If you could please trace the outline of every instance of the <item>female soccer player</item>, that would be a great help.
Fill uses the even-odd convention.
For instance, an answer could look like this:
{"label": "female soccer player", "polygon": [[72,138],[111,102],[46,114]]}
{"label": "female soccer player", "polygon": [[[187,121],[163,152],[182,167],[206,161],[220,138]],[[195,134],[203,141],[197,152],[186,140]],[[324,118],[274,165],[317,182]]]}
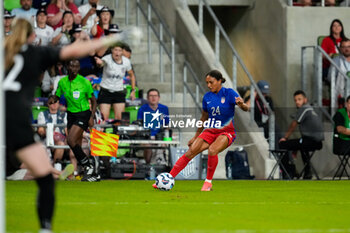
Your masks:
{"label": "female soccer player", "polygon": [[[198,129],[195,135],[188,143],[189,149],[183,156],[179,158],[170,172],[171,175],[175,178],[179,172],[185,168],[191,159],[192,159],[204,150],[208,149],[208,159],[207,176],[202,188],[201,191],[211,191],[212,187],[212,180],[218,161],[218,154],[232,144],[236,136],[233,121],[235,110],[235,105],[238,105],[243,111],[248,111],[248,107],[238,93],[232,89],[223,87],[222,84],[226,81],[218,70],[211,70],[206,76],[206,82],[210,91],[204,95],[202,103],[202,115],[200,120],[203,122],[209,120],[213,123],[209,124],[215,126],[221,125],[221,127],[204,129],[203,127],[199,128]],[[155,184],[152,186],[156,188]]]}
{"label": "female soccer player", "polygon": [[102,39],[75,43],[62,48],[44,47],[35,47],[31,45],[35,38],[35,33],[30,23],[24,19],[17,19],[14,23],[12,29],[12,34],[5,38],[5,78],[3,82],[3,88],[5,92],[6,104],[6,149],[7,165],[14,160],[14,154],[16,154],[18,159],[26,166],[36,179],[39,188],[39,192],[37,202],[37,207],[41,228],[41,232],[51,232],[51,227],[54,205],[54,181],[52,176],[53,168],[43,147],[40,143],[35,143],[31,123],[31,105],[35,87],[39,85],[39,77],[44,70],[53,65],[59,60],[67,60],[72,58],[85,56],[91,52],[104,46],[108,46],[113,43],[118,39],[116,36]]}
{"label": "female soccer player", "polygon": [[[78,60],[71,60],[68,64],[68,75],[59,81],[56,95],[60,98],[63,94],[67,103],[67,109],[68,133],[67,142],[74,154],[80,165],[84,166],[84,175],[82,181],[87,181],[92,182],[100,180],[100,177],[94,172],[94,168],[90,163],[88,157],[84,152],[82,148],[82,144],[83,134],[89,126],[93,127],[93,119],[95,115],[97,103],[94,95],[92,86],[90,82],[78,73],[80,69],[80,64]],[[91,102],[91,108],[89,107]]]}

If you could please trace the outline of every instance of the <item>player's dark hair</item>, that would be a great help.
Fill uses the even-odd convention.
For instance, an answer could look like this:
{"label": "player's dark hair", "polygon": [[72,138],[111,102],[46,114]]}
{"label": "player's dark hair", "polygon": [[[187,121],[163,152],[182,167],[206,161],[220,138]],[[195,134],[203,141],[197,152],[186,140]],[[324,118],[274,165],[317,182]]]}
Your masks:
{"label": "player's dark hair", "polygon": [[216,70],[211,70],[211,71],[207,73],[205,77],[209,76],[214,78],[219,81],[221,80],[221,83],[225,83],[226,79],[224,78],[223,77],[220,71]]}
{"label": "player's dark hair", "polygon": [[346,102],[348,102],[350,99],[350,95],[346,98]]}
{"label": "player's dark hair", "polygon": [[132,53],[132,51],[129,45],[125,43],[123,43],[123,49],[128,52]]}
{"label": "player's dark hair", "polygon": [[122,43],[124,42],[119,41],[117,42],[110,47],[112,49],[116,47],[119,47],[123,49],[124,44]]}
{"label": "player's dark hair", "polygon": [[160,94],[159,90],[155,88],[152,88],[148,90],[147,93],[147,97],[148,97],[150,92],[155,91],[157,92],[158,96],[160,96]]}
{"label": "player's dark hair", "polygon": [[14,62],[13,60],[14,56],[18,53],[23,45],[26,44],[29,37],[33,32],[33,29],[31,24],[26,20],[21,18],[16,18],[12,23],[11,27],[12,33],[8,36],[5,39],[5,68],[6,70],[10,69]]}
{"label": "player's dark hair", "polygon": [[295,90],[293,97],[294,95],[294,97],[298,95],[303,95],[306,99],[306,95],[305,92],[301,90],[297,90],[296,92]]}

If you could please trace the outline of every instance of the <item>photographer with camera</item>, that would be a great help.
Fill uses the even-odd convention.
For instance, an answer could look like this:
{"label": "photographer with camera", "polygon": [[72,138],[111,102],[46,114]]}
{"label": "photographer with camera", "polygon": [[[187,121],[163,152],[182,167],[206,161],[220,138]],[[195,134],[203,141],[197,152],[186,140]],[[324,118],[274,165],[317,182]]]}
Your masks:
{"label": "photographer with camera", "polygon": [[[158,90],[154,88],[147,90],[147,99],[148,103],[141,106],[139,110],[138,109],[137,119],[144,121],[144,126],[148,123],[153,123],[153,127],[150,127],[151,133],[151,139],[154,140],[157,138],[163,139],[163,134],[169,134],[168,130],[162,131],[155,122],[160,119],[159,123],[162,125],[163,119],[166,126],[169,124],[169,110],[167,106],[159,103],[160,99],[160,94]],[[152,149],[144,149],[144,156],[146,164],[150,164],[152,157]],[[143,119],[146,114],[152,115],[152,119]]]}

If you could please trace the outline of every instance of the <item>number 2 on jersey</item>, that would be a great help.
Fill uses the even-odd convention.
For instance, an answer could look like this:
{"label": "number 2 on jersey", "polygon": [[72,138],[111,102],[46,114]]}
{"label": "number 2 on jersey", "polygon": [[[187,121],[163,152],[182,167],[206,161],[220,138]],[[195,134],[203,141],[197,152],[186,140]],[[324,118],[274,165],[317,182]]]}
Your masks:
{"label": "number 2 on jersey", "polygon": [[21,83],[17,81],[16,80],[16,79],[21,71],[22,71],[24,64],[24,59],[22,55],[15,55],[14,58],[14,65],[6,77],[3,83],[3,90],[8,91],[13,91],[17,92],[21,90]]}
{"label": "number 2 on jersey", "polygon": [[218,105],[215,109],[215,107],[211,107],[212,115],[213,116],[220,115],[220,109]]}

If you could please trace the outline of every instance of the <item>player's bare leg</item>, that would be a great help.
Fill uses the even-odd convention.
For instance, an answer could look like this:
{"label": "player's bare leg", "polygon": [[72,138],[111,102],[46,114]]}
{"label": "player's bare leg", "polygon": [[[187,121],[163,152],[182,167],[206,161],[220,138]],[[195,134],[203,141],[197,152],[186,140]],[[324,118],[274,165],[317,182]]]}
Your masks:
{"label": "player's bare leg", "polygon": [[[187,165],[193,158],[203,151],[209,148],[209,144],[201,138],[196,138],[196,139],[190,147],[188,151],[178,159],[170,172],[171,175],[175,178]],[[157,188],[157,186],[155,184],[151,185],[155,188]]]}
{"label": "player's bare leg", "polygon": [[208,158],[207,175],[206,179],[202,187],[201,191],[211,191],[212,189],[212,181],[218,162],[218,154],[227,148],[229,140],[228,140],[227,136],[223,135],[221,135],[209,146],[208,151]]}
{"label": "player's bare leg", "polygon": [[45,150],[41,144],[36,143],[23,148],[17,151],[17,155],[20,161],[24,163],[28,169],[34,176],[39,187],[39,190],[37,202],[37,207],[41,228],[43,230],[50,232],[55,200],[54,191],[54,179],[52,175],[54,170],[47,155]]}

